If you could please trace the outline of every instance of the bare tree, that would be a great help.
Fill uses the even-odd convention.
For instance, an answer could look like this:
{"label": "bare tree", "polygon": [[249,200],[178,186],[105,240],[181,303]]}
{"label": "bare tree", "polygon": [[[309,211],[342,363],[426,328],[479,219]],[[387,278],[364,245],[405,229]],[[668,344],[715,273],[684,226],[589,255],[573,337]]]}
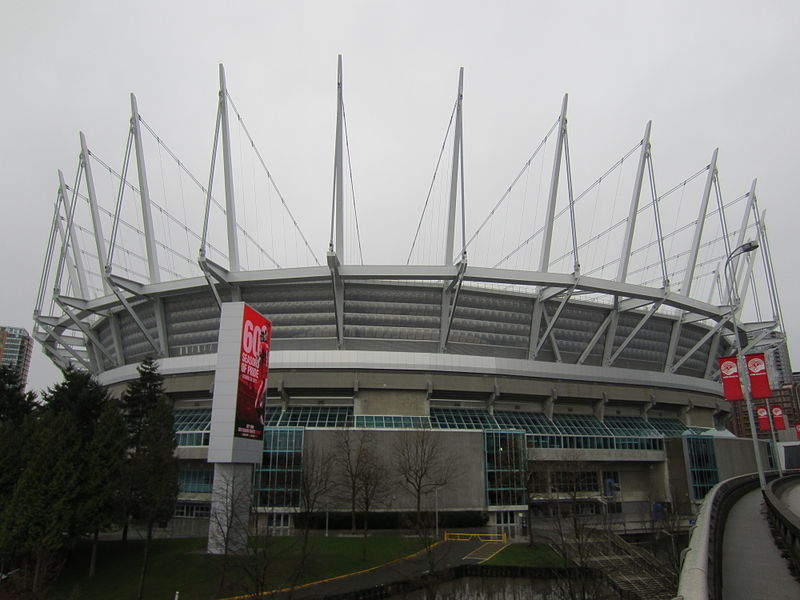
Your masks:
{"label": "bare tree", "polygon": [[387,469],[385,463],[377,453],[374,443],[374,437],[370,436],[371,442],[363,447],[361,468],[359,470],[356,503],[358,509],[363,515],[363,532],[364,536],[363,553],[363,558],[366,558],[367,538],[369,527],[369,514],[376,506],[385,502],[388,496],[387,475]]}
{"label": "bare tree", "polygon": [[594,568],[596,558],[607,551],[606,537],[600,534],[608,529],[608,516],[599,500],[601,489],[601,473],[597,467],[581,459],[578,452],[574,450],[574,456],[570,461],[568,452],[566,461],[540,463],[529,468],[532,484],[539,493],[549,500],[548,504],[553,517],[551,521],[555,548],[576,568],[567,576],[559,578],[555,584],[562,596],[570,600],[587,600],[600,597],[606,592],[604,582]]}
{"label": "bare tree", "polygon": [[337,431],[333,451],[333,458],[341,488],[343,498],[347,501],[351,515],[351,531],[355,533],[357,524],[356,515],[363,494],[361,489],[364,478],[371,479],[366,471],[370,468],[375,461],[374,445],[375,441],[373,431],[358,431],[350,429],[342,429]]}
{"label": "bare tree", "polygon": [[324,499],[329,495],[333,480],[333,455],[316,444],[310,443],[304,447],[302,462],[302,467],[299,478],[299,496],[300,510],[302,517],[301,546],[299,559],[292,577],[293,584],[301,577],[304,572],[312,551],[310,543],[310,530],[314,513],[318,511]]}
{"label": "bare tree", "polygon": [[456,456],[445,450],[442,436],[428,429],[403,431],[398,437],[394,449],[395,463],[401,486],[414,498],[415,514],[415,529],[419,537],[425,544],[425,558],[428,568],[420,578],[425,590],[426,598],[434,600],[441,582],[441,569],[444,556],[437,545],[430,543],[437,514],[431,518],[430,512],[423,512],[424,500],[431,494],[453,482],[458,477],[458,461]]}
{"label": "bare tree", "polygon": [[395,454],[396,466],[402,487],[414,498],[416,523],[417,528],[422,528],[422,511],[423,499],[436,490],[445,486],[455,478],[457,469],[455,457],[445,451],[441,438],[429,429],[405,431],[396,439]]}

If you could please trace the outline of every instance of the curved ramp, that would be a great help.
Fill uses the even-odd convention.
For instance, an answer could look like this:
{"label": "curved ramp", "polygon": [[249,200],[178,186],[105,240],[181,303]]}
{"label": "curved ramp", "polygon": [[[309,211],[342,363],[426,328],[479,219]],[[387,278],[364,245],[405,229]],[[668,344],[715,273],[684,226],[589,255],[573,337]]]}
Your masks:
{"label": "curved ramp", "polygon": [[790,574],[788,561],[782,557],[781,552],[775,544],[762,508],[762,495],[759,488],[745,494],[731,509],[725,524],[722,561],[723,577],[723,600],[755,600],[759,599],[780,600],[798,600],[800,596],[800,583]]}

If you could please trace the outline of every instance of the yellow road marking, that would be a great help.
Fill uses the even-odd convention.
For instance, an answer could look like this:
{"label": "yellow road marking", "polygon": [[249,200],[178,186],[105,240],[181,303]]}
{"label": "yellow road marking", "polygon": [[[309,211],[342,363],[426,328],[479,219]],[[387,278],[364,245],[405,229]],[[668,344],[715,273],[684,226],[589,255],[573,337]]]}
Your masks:
{"label": "yellow road marking", "polygon": [[487,560],[505,548],[506,544],[502,542],[486,542],[475,550],[466,556],[465,559],[478,559],[482,561]]}
{"label": "yellow road marking", "polygon": [[442,543],[442,540],[437,542],[410,555],[402,557],[359,571],[348,573],[333,577],[303,584],[296,586],[266,591],[262,593],[247,594],[229,597],[217,600],[243,600],[291,591],[301,589],[308,587],[353,576],[364,574],[400,561],[413,558],[429,550]]}

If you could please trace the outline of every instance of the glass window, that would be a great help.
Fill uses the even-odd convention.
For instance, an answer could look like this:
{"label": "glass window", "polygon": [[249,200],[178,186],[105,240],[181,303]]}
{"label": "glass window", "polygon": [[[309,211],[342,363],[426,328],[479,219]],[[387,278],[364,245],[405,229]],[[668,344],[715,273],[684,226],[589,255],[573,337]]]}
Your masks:
{"label": "glass window", "polygon": [[713,438],[697,436],[684,436],[688,456],[692,498],[697,501],[702,500],[710,489],[719,481],[719,477],[713,443]]}
{"label": "glass window", "polygon": [[443,429],[476,430],[494,429],[498,428],[498,424],[494,417],[486,410],[474,409],[446,408],[431,408],[430,413],[432,427]]}
{"label": "glass window", "polygon": [[174,516],[182,518],[208,518],[210,515],[210,503],[206,502],[191,502],[179,501],[176,503]]}
{"label": "glass window", "polygon": [[211,493],[213,485],[213,469],[200,467],[180,469],[178,481],[180,492],[185,493]]}
{"label": "glass window", "polygon": [[527,505],[527,496],[525,488],[526,458],[526,445],[524,432],[518,431],[484,431],[485,446],[486,474],[488,504],[505,506],[510,505]]}
{"label": "glass window", "polygon": [[648,424],[661,433],[665,437],[679,437],[688,429],[680,420],[671,418],[652,417],[648,419]]}
{"label": "glass window", "polygon": [[264,428],[264,447],[261,464],[256,470],[255,488],[257,505],[264,507],[297,507],[300,503],[299,493],[302,468],[303,446],[304,433],[302,428]]}
{"label": "glass window", "polygon": [[178,409],[174,411],[174,428],[177,445],[181,447],[194,446],[208,446],[211,426],[211,408],[205,408],[201,409]]}

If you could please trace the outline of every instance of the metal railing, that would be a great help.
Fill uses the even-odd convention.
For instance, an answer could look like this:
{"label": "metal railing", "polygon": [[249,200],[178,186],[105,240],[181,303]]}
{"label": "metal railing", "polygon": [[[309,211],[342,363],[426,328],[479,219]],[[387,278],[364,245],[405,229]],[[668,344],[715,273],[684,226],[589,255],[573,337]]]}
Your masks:
{"label": "metal railing", "polygon": [[796,485],[800,485],[800,473],[796,472],[770,482],[764,494],[768,518],[777,543],[785,548],[796,570],[800,573],[800,515],[796,514],[782,501],[782,493],[784,489]]}
{"label": "metal railing", "polygon": [[724,480],[712,488],[705,497],[692,532],[688,548],[684,552],[683,562],[679,579],[678,594],[675,600],[721,600],[722,574],[721,563],[724,526],[730,509],[744,494],[758,486],[758,478],[755,473]]}

